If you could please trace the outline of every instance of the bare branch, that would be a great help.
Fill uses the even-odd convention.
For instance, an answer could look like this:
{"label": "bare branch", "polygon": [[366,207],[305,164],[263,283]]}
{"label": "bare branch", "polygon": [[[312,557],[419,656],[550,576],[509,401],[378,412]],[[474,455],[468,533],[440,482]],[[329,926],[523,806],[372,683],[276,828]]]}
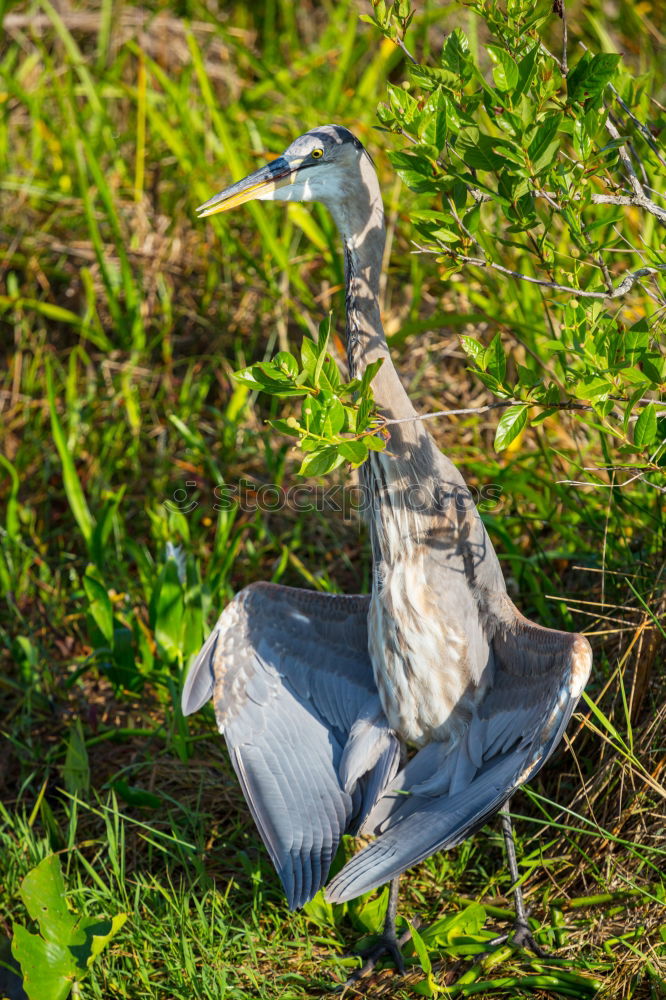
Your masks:
{"label": "bare branch", "polygon": [[[580,403],[569,400],[552,403],[514,399],[497,401],[480,406],[436,411],[404,418],[380,418],[382,427],[409,422],[425,420],[445,416],[451,416],[481,414],[497,409],[502,409],[517,405],[522,405],[528,408],[537,407],[550,410],[594,412],[594,407],[588,404]],[[635,401],[634,405],[646,406],[658,402],[658,400],[647,398],[642,398]],[[617,399],[610,397],[615,402],[626,403],[626,399]],[[666,416],[666,411],[657,413],[657,417]],[[604,471],[596,469],[592,471]]]}
{"label": "bare branch", "polygon": [[[633,164],[625,146],[621,144],[618,148],[618,153],[627,172],[629,182],[634,192],[633,204],[643,208],[659,219],[662,223],[666,224],[666,210],[659,206],[646,195],[642,184],[637,175]],[[622,138],[609,116],[604,125],[613,139],[618,140]]]}
{"label": "bare branch", "polygon": [[490,268],[512,277],[541,286],[568,293],[577,297],[600,299],[617,299],[627,294],[639,279],[657,274],[659,269],[647,267],[626,274],[619,284],[610,291],[606,292],[589,291],[526,275],[484,258],[477,258],[458,253],[447,246],[442,245],[438,247],[425,247],[415,244],[420,252],[440,255],[445,254],[455,257],[458,261],[476,266]]}
{"label": "bare branch", "polygon": [[[659,206],[644,194],[640,197],[636,195],[618,195],[599,193],[594,193],[589,197],[592,204],[609,204],[621,206],[631,206],[640,207],[654,215],[662,221],[666,221],[666,211]],[[561,213],[562,207],[555,201],[556,193],[543,190],[534,190],[532,193],[535,198],[543,198],[555,209]],[[492,196],[477,189],[469,189],[476,203],[484,203],[492,201]],[[571,200],[580,201],[584,196],[576,193]]]}
{"label": "bare branch", "polygon": [[608,483],[589,481],[561,480],[556,482],[557,485],[589,486],[596,488],[606,488],[612,490],[620,490],[632,483],[638,481],[651,486],[660,492],[666,492],[666,488],[659,485],[646,478],[647,473],[644,471],[635,474],[623,482],[615,483]]}
{"label": "bare branch", "polygon": [[593,411],[593,407],[589,405],[567,401],[550,404],[535,402],[527,402],[523,400],[512,399],[503,401],[498,401],[478,407],[465,408],[436,411],[405,418],[393,418],[384,420],[382,426],[397,424],[446,416],[480,414],[497,409],[507,408],[516,405],[522,405],[527,407],[536,406],[546,409],[589,411]]}

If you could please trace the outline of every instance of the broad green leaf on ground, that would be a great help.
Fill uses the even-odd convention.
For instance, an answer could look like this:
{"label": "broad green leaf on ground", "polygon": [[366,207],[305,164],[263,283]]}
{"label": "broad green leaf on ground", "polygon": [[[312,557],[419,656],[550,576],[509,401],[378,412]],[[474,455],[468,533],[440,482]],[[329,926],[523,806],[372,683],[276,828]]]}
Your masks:
{"label": "broad green leaf on ground", "polygon": [[66,903],[65,886],[59,859],[54,855],[50,855],[25,877],[20,890],[21,897],[31,918],[38,923],[40,934],[34,934],[21,924],[15,924],[13,930],[12,954],[19,963],[23,979],[23,987],[30,1000],[64,1000],[70,994],[72,987],[86,976],[91,964],[126,921],[126,914],[119,914],[111,919],[76,915],[70,911]]}
{"label": "broad green leaf on ground", "polygon": [[479,934],[486,920],[486,912],[482,904],[474,903],[457,912],[448,915],[436,921],[421,932],[421,936],[425,944],[429,947],[445,947],[451,944],[454,938],[463,936],[467,937]]}

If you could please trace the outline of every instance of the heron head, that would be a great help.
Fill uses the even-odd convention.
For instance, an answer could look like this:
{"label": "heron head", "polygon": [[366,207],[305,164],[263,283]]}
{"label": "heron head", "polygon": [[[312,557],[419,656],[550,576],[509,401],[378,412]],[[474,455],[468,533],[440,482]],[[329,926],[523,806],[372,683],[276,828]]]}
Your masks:
{"label": "heron head", "polygon": [[346,128],[339,125],[323,125],[309,131],[294,140],[281,156],[216,195],[197,209],[199,218],[226,211],[251,200],[302,201],[319,201],[329,205],[338,202],[348,194],[351,176],[359,170],[362,160],[369,157],[360,141]]}

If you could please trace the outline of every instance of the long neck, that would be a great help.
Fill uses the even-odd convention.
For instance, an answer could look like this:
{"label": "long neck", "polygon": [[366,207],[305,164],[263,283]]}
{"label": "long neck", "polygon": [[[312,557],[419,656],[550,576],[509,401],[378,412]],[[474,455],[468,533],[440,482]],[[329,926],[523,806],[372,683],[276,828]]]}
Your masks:
{"label": "long neck", "polygon": [[[465,577],[471,587],[489,580],[493,587],[504,586],[497,559],[461,473],[437,448],[423,421],[414,419],[417,415],[391,361],[379,311],[379,285],[385,241],[384,217],[380,188],[370,160],[364,156],[359,161],[359,177],[350,176],[343,195],[329,204],[344,243],[347,317],[347,352],[351,376],[361,375],[368,363],[382,357],[383,363],[372,383],[376,403],[386,417],[404,421],[389,426],[390,438],[386,452],[371,452],[362,467],[363,482],[368,488],[373,507],[368,512],[373,550],[375,594],[383,593],[390,569],[417,551],[434,554],[448,566],[455,579]],[[390,593],[394,596],[405,588],[404,600],[408,600],[406,577]]]}
{"label": "long neck", "polygon": [[349,372],[352,378],[361,376],[367,364],[381,358],[383,363],[373,382],[373,390],[377,404],[387,417],[414,417],[415,412],[392,363],[381,321],[379,305],[379,289],[385,241],[385,230],[382,198],[376,174],[369,158],[364,155],[359,162],[359,176],[356,183],[350,185],[345,198],[330,206],[343,241],[346,291],[346,341]]}

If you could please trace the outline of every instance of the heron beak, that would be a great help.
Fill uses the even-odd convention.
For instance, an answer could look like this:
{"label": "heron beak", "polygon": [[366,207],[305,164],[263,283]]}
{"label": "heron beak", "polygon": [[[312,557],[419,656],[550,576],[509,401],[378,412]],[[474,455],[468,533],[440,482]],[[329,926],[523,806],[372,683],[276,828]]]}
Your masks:
{"label": "heron beak", "polygon": [[202,218],[229,210],[251,200],[259,199],[280,188],[293,183],[303,162],[303,158],[290,158],[280,157],[219,193],[197,208],[198,217]]}

